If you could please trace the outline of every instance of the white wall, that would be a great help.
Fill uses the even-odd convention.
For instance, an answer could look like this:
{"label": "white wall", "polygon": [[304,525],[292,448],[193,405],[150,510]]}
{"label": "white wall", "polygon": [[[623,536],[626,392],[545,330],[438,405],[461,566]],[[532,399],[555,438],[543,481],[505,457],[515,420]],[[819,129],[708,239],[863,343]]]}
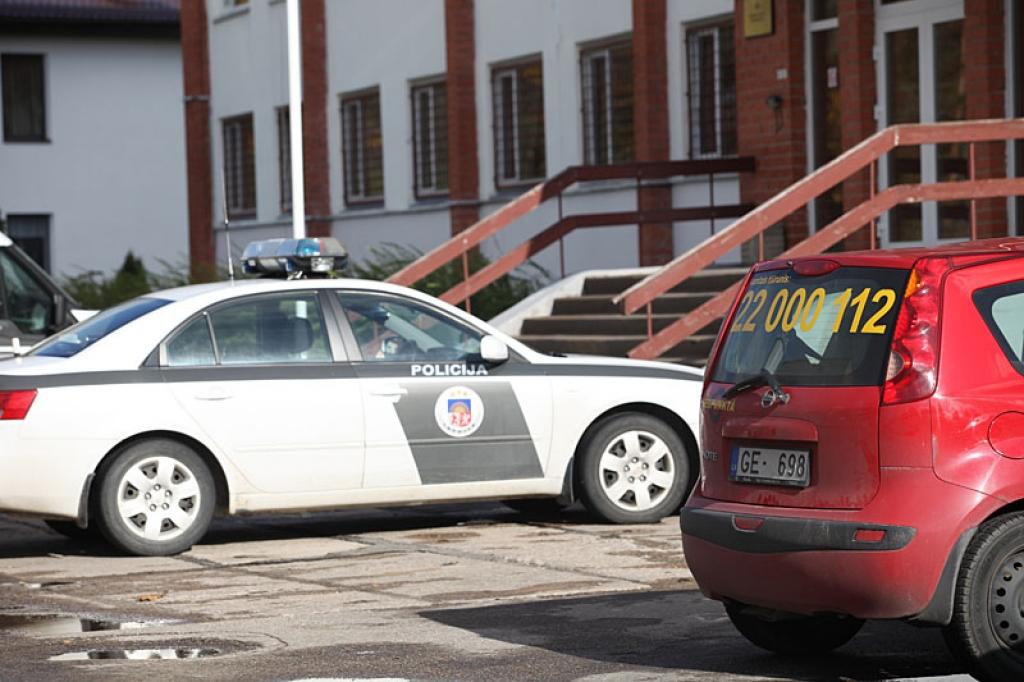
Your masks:
{"label": "white wall", "polygon": [[0,209],[6,214],[28,213],[51,214],[51,270],[56,274],[76,274],[87,269],[110,270],[119,266],[129,249],[146,259],[148,265],[158,269],[156,258],[187,266],[187,218],[181,49],[175,40],[96,39],[49,36],[23,37],[4,35],[0,47],[3,52],[44,53],[48,143],[0,143]]}

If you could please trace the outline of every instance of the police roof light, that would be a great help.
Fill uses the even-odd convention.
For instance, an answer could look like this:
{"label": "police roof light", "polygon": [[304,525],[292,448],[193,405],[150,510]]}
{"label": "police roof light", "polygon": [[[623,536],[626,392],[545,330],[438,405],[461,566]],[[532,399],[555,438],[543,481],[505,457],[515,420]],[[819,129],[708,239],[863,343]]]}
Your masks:
{"label": "police roof light", "polygon": [[346,266],[348,258],[347,252],[336,238],[314,238],[292,239],[279,238],[252,242],[245,248],[241,260],[243,271],[247,274],[294,279],[306,277],[328,277]]}

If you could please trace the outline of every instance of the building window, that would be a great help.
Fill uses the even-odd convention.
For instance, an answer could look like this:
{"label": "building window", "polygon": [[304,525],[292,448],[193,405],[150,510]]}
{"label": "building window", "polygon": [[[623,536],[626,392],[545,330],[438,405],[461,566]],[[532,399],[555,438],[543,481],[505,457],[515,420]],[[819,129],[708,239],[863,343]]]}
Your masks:
{"label": "building window", "polygon": [[612,45],[583,51],[581,57],[583,108],[584,157],[585,164],[601,164],[629,162],[634,159],[633,76],[632,44],[629,40]]}
{"label": "building window", "polygon": [[3,124],[4,142],[46,142],[44,75],[44,55],[14,54],[2,54],[0,58],[0,70],[2,74]]}
{"label": "building window", "polygon": [[542,63],[539,59],[527,63],[497,68],[492,71],[493,117],[493,136],[495,148],[495,180],[498,187],[518,185],[543,179],[546,175],[546,160]]}
{"label": "building window", "polygon": [[[809,160],[812,169],[817,169],[836,158],[842,151],[840,82],[841,78],[838,45],[838,24],[836,3],[819,0],[812,0],[810,5],[811,13],[808,25],[809,34],[808,47],[810,54],[807,76],[810,87],[809,115],[810,121],[810,137]],[[834,186],[814,199],[811,210],[811,219],[813,230],[823,229],[844,213],[842,183]]]}
{"label": "building window", "polygon": [[416,197],[442,195],[448,192],[448,158],[447,91],[445,81],[411,87],[413,126],[414,193]]}
{"label": "building window", "polygon": [[239,218],[251,218],[256,216],[254,141],[253,136],[253,118],[252,113],[223,119],[224,182],[228,217],[232,219]]}
{"label": "building window", "polygon": [[721,24],[696,28],[687,31],[686,41],[690,143],[690,157],[695,158],[736,154],[736,107],[734,29],[732,21]]}
{"label": "building window", "polygon": [[7,235],[13,241],[42,268],[48,271],[50,270],[50,216],[35,214],[9,214],[6,221],[7,225]]}
{"label": "building window", "polygon": [[369,93],[343,96],[341,100],[343,145],[344,187],[344,196],[346,205],[373,202],[380,202],[383,198],[384,183],[382,153],[382,139],[379,92],[375,90]]}
{"label": "building window", "polygon": [[280,210],[281,214],[289,214],[292,209],[292,187],[291,164],[290,135],[290,110],[288,105],[276,108],[276,112],[278,139],[278,161]]}

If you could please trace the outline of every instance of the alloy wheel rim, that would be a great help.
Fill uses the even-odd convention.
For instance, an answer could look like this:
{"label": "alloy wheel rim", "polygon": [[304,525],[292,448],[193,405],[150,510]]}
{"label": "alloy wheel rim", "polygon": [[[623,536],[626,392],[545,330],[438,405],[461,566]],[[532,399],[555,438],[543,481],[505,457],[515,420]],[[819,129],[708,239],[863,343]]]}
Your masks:
{"label": "alloy wheel rim", "polygon": [[632,430],[618,435],[611,439],[601,455],[599,473],[603,492],[612,503],[621,509],[632,512],[643,512],[656,507],[669,493],[675,482],[675,463],[670,449],[660,437],[648,431]]}
{"label": "alloy wheel rim", "polygon": [[119,482],[117,503],[119,516],[127,529],[141,539],[158,542],[172,540],[185,532],[195,523],[202,500],[198,483],[192,471],[179,460],[168,457],[151,457],[133,464],[125,473]]}
{"label": "alloy wheel rim", "polygon": [[1006,648],[1017,650],[1024,644],[1024,551],[1018,551],[1009,555],[1001,564],[992,581],[989,598],[989,615],[993,632]]}

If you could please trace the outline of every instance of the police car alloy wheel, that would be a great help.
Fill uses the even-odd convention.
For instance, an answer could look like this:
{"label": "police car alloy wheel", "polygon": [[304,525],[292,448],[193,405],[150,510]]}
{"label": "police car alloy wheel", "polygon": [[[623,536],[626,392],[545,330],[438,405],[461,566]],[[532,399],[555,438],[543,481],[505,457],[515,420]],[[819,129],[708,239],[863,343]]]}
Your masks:
{"label": "police car alloy wheel", "polygon": [[101,469],[97,494],[98,522],[106,537],[116,546],[130,553],[153,556],[170,555],[187,550],[205,534],[213,514],[216,493],[211,473],[202,458],[184,444],[170,440],[150,440],[131,445]]}
{"label": "police car alloy wheel", "polygon": [[683,442],[668,424],[652,416],[636,413],[626,413],[613,416],[597,424],[586,439],[580,467],[581,495],[589,510],[603,519],[615,523],[638,523],[655,522],[674,512],[682,503],[690,477],[689,455]]}

